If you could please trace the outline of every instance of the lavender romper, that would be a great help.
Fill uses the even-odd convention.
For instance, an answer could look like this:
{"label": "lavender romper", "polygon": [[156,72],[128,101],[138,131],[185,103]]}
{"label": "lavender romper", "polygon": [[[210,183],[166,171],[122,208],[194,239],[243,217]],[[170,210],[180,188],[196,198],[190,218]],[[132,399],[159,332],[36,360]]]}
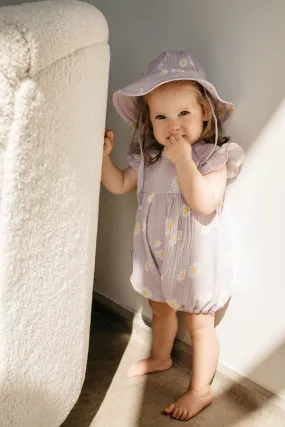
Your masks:
{"label": "lavender romper", "polygon": [[[229,235],[220,227],[222,206],[210,215],[199,214],[190,209],[179,189],[175,167],[163,153],[161,159],[152,165],[142,165],[143,173],[139,172],[138,177],[138,192],[141,196],[137,213],[134,234],[133,272],[131,278],[131,282],[135,290],[145,297],[154,301],[167,302],[173,309],[194,313],[212,313],[222,308],[227,302],[231,295],[232,279],[232,264],[230,242]],[[242,148],[237,143],[227,143],[213,150],[215,145],[197,141],[192,147],[192,157],[202,175],[221,168],[226,162],[229,179],[235,177],[238,173],[244,157]],[[140,170],[141,160],[139,155],[133,155],[128,158],[131,168]],[[212,155],[206,160],[212,151]]]}

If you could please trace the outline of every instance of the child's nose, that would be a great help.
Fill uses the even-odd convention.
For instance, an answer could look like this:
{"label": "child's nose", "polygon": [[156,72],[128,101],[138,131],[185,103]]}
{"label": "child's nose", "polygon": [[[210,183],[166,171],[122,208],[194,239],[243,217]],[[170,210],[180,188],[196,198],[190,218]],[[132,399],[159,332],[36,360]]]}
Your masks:
{"label": "child's nose", "polygon": [[179,122],[175,120],[174,122],[174,120],[170,122],[169,125],[169,131],[171,132],[175,132],[180,130],[180,124]]}

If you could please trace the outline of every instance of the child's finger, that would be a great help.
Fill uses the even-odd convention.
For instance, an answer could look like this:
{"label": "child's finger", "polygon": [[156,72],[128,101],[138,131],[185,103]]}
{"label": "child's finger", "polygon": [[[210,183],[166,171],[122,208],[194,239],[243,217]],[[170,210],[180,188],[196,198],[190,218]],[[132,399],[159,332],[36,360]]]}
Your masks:
{"label": "child's finger", "polygon": [[170,142],[169,138],[167,138],[165,143],[165,147],[169,147],[170,143]]}
{"label": "child's finger", "polygon": [[106,128],[105,129],[105,133],[104,137],[106,137],[110,139],[113,139],[113,132],[110,130]]}
{"label": "child's finger", "polygon": [[182,136],[180,131],[177,131],[173,134],[177,142],[178,141],[180,140]]}

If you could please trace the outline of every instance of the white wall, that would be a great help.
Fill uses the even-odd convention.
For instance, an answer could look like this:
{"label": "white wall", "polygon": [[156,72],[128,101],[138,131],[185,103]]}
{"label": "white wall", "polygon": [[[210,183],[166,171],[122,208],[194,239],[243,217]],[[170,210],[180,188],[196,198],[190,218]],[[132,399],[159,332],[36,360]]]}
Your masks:
{"label": "white wall", "polygon": [[[285,311],[284,258],[285,224],[285,176],[284,172],[285,138],[285,58],[284,54],[285,34],[284,18],[285,14],[285,0],[192,0],[156,0],[132,1],[93,0],[93,4],[105,14],[110,27],[111,60],[110,93],[136,79],[144,69],[147,63],[164,49],[186,50],[204,64],[210,78],[217,87],[221,96],[237,104],[237,111],[228,129],[234,140],[242,145],[246,153],[246,160],[240,179],[228,189],[227,207],[231,210],[237,263],[235,293],[229,308],[218,329],[221,345],[221,362],[285,398]],[[149,316],[144,300],[132,290],[129,280],[131,269],[130,254],[136,202],[136,194],[116,197],[102,190],[96,268],[95,289],[112,300],[133,311],[137,311],[143,302]],[[115,131],[116,146],[113,158],[121,168],[126,166],[126,158],[129,128],[115,111],[110,98],[106,125]],[[184,339],[184,329],[179,334]]]}

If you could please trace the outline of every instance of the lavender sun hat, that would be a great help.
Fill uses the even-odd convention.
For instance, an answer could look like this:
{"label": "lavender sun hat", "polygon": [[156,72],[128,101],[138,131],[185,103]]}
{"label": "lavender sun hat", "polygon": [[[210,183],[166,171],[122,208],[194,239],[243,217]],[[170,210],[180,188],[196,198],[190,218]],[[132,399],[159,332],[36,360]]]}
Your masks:
{"label": "lavender sun hat", "polygon": [[207,79],[206,73],[202,66],[187,53],[183,51],[178,52],[170,51],[164,51],[155,59],[149,64],[143,76],[135,82],[114,93],[113,98],[113,102],[115,107],[123,119],[130,124],[136,123],[137,119],[137,97],[142,96],[147,94],[159,86],[168,82],[183,80],[195,81],[201,84],[206,90],[215,104],[217,113],[217,118],[222,124],[230,117],[235,110],[234,104],[221,99],[214,86]]}

